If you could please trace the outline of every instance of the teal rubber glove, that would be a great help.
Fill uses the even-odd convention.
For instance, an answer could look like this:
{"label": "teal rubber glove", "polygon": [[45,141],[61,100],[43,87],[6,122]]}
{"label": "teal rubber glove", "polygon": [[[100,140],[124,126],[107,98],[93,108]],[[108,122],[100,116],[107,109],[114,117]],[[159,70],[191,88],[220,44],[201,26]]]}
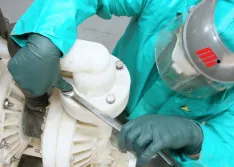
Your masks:
{"label": "teal rubber glove", "polygon": [[129,122],[124,125],[120,134],[119,139],[119,146],[121,150],[135,151],[138,157],[137,166],[141,166],[146,164],[161,150],[166,149],[170,149],[183,152],[184,154],[191,155],[199,153],[202,147],[203,135],[202,128],[201,130],[200,126],[191,120],[179,117],[170,116],[145,115]]}
{"label": "teal rubber glove", "polygon": [[12,59],[8,62],[8,68],[14,79],[19,86],[28,94],[28,93],[34,96],[40,96],[46,93],[50,89],[54,86],[58,87],[63,91],[68,91],[72,89],[71,85],[65,82],[62,78],[60,72],[60,58],[62,55],[61,51],[47,38],[38,34],[32,34],[28,36],[27,45],[20,49]]}

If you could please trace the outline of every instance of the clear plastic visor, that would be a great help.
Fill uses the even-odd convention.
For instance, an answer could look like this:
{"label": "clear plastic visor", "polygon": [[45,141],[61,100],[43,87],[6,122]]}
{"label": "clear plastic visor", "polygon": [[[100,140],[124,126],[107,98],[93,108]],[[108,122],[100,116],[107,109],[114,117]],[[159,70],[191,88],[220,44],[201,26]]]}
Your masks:
{"label": "clear plastic visor", "polygon": [[188,16],[188,12],[181,15],[162,31],[158,35],[156,40],[155,51],[156,64],[160,75],[164,82],[173,90],[184,95],[194,97],[204,97],[212,95],[230,88],[234,84],[217,82],[210,79],[201,74],[192,64],[188,58],[185,51],[182,38],[184,25]]}

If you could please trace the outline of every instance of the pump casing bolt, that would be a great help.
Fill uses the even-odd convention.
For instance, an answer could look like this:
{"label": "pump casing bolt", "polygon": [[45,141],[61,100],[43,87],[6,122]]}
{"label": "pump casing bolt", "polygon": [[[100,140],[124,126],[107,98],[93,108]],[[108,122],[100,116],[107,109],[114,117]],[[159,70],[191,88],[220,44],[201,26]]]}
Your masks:
{"label": "pump casing bolt", "polygon": [[5,99],[3,106],[4,110],[5,109],[9,108],[14,107],[14,104],[12,103],[7,99]]}
{"label": "pump casing bolt", "polygon": [[118,60],[119,61],[116,61],[115,65],[116,63],[116,69],[121,70],[119,69],[123,69],[124,65],[122,61]]}
{"label": "pump casing bolt", "polygon": [[111,94],[109,94],[108,96],[107,94],[106,100],[108,104],[113,104],[115,101],[115,96]]}

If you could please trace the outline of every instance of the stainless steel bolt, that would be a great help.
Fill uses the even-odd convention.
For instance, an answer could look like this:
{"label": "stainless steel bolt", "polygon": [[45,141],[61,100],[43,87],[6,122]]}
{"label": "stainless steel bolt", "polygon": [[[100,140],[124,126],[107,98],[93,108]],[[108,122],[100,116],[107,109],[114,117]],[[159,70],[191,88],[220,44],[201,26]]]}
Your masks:
{"label": "stainless steel bolt", "polygon": [[75,159],[75,157],[76,156],[72,155],[70,161],[70,163],[73,163]]}
{"label": "stainless steel bolt", "polygon": [[7,99],[5,99],[3,106],[4,109],[11,108],[9,107],[14,107],[14,104],[12,103]]}
{"label": "stainless steel bolt", "polygon": [[4,148],[6,145],[6,141],[3,139],[0,143],[0,149]]}
{"label": "stainless steel bolt", "polygon": [[0,143],[0,149],[4,148],[4,147],[8,148],[12,145],[9,143],[8,144],[4,138]]}
{"label": "stainless steel bolt", "polygon": [[21,160],[15,157],[12,157],[10,161],[11,164],[15,162],[19,162]]}
{"label": "stainless steel bolt", "polygon": [[41,130],[43,130],[44,132],[45,126],[44,122],[41,126]]}
{"label": "stainless steel bolt", "polygon": [[115,101],[115,96],[113,94],[109,94],[108,96],[107,94],[106,100],[108,104],[113,104]]}
{"label": "stainless steel bolt", "polygon": [[123,69],[124,65],[122,61],[118,60],[119,61],[116,61],[115,65],[116,63],[116,67],[118,70]]}

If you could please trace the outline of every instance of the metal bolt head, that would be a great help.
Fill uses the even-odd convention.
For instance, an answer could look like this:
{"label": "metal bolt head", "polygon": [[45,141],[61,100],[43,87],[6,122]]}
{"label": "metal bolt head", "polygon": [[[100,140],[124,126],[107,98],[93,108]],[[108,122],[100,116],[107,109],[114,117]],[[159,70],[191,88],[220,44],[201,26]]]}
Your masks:
{"label": "metal bolt head", "polygon": [[115,101],[115,96],[111,94],[109,94],[108,96],[107,94],[106,100],[108,104],[113,104]]}
{"label": "metal bolt head", "polygon": [[45,131],[43,130],[45,130],[45,125],[44,122],[41,126],[41,130]]}
{"label": "metal bolt head", "polygon": [[0,149],[4,148],[6,145],[6,141],[3,139],[0,143]]}
{"label": "metal bolt head", "polygon": [[75,159],[75,156],[73,154],[70,159],[70,163],[73,163]]}
{"label": "metal bolt head", "polygon": [[12,157],[10,161],[11,164],[15,162],[19,162],[21,160],[15,157]]}
{"label": "metal bolt head", "polygon": [[11,164],[15,162],[15,157],[12,157],[10,161],[10,165]]}
{"label": "metal bolt head", "polygon": [[6,140],[4,138],[0,143],[0,149],[7,148],[11,147],[11,144],[6,142]]}
{"label": "metal bolt head", "polygon": [[12,103],[7,99],[5,99],[3,106],[4,109],[11,108],[9,107],[14,107],[14,104]]}
{"label": "metal bolt head", "polygon": [[124,65],[122,61],[118,60],[119,61],[116,61],[115,65],[116,63],[116,67],[118,70],[123,69]]}

